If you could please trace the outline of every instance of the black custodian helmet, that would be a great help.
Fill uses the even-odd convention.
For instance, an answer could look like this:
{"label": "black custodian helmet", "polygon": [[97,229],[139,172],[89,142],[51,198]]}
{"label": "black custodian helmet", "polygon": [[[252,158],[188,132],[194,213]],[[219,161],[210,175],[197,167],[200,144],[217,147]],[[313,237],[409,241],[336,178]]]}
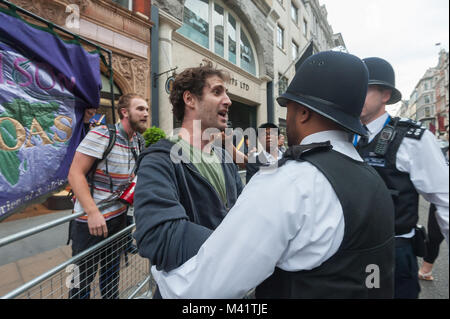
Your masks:
{"label": "black custodian helmet", "polygon": [[386,104],[394,104],[401,100],[402,95],[400,91],[395,88],[395,73],[393,68],[390,63],[383,59],[376,57],[371,57],[363,59],[363,60],[367,67],[369,72],[369,85],[379,85],[387,88],[392,90],[391,97]]}
{"label": "black custodian helmet", "polygon": [[368,136],[366,129],[364,129],[360,120],[360,115],[363,108],[367,92],[368,84],[368,71],[366,66],[362,60],[355,56],[347,53],[331,51],[324,51],[311,56],[304,61],[299,68],[285,93],[277,98],[278,103],[282,106],[286,106],[288,101],[294,101],[335,122],[346,129],[359,135]]}

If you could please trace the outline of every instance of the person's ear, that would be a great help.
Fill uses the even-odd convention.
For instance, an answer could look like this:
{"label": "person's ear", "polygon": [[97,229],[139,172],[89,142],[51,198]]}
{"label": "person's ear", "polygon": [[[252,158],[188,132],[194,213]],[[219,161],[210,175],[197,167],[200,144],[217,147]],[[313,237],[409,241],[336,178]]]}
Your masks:
{"label": "person's ear", "polygon": [[311,113],[310,109],[301,105],[299,105],[299,109],[297,111],[297,120],[301,123],[306,123],[311,117]]}
{"label": "person's ear", "polygon": [[384,89],[382,92],[382,100],[385,105],[390,99],[392,94],[392,90],[388,89]]}
{"label": "person's ear", "polygon": [[195,97],[191,92],[186,90],[183,94],[183,98],[185,105],[189,108],[194,109],[195,107]]}
{"label": "person's ear", "polygon": [[123,118],[127,118],[128,116],[128,108],[124,107],[125,108],[121,108],[120,110],[121,114],[122,112]]}

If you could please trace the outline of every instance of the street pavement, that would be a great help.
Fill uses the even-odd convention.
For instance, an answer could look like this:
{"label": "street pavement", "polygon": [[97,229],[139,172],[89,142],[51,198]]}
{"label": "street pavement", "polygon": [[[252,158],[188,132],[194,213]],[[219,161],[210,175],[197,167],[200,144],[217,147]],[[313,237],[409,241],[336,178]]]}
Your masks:
{"label": "street pavement", "polygon": [[[69,222],[50,229],[4,246],[0,248],[0,266],[25,258],[29,257],[57,248],[66,245],[68,236],[68,228]],[[54,213],[0,223],[0,238],[2,238],[49,222],[69,215],[71,214],[72,210],[61,210]]]}
{"label": "street pavement", "polygon": [[[433,269],[433,273],[434,281],[426,281],[420,280],[421,288],[420,299],[449,299],[449,247],[445,240],[444,240],[440,246],[439,256],[435,262]],[[420,198],[419,207],[419,224],[423,225],[427,227],[429,203]],[[422,263],[422,258],[418,258],[419,268]]]}
{"label": "street pavement", "polygon": [[[0,280],[0,296],[7,292],[6,286],[1,287],[3,281],[8,284],[11,289],[16,287],[14,283],[30,281],[30,275],[39,276],[38,270],[47,271],[61,262],[67,260],[70,256],[70,247],[66,246],[68,231],[68,223],[67,223],[0,248],[0,276],[5,280]],[[433,270],[434,281],[430,282],[420,281],[422,290],[420,295],[420,299],[449,299],[449,265],[448,244],[444,241],[440,247],[440,253]],[[0,238],[3,238],[11,234],[69,215],[72,210],[66,210],[55,213],[34,217],[0,223]],[[429,204],[421,198],[419,205],[419,223],[426,226],[427,224]],[[423,260],[419,257],[419,268]],[[17,268],[20,274],[17,276]],[[14,279],[15,276],[19,278]]]}

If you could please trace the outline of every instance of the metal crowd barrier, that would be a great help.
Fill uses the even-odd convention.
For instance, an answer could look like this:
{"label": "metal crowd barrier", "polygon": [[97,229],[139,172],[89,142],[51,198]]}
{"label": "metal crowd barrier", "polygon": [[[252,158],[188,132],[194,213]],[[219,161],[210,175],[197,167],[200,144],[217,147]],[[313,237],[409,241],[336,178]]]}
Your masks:
{"label": "metal crowd barrier", "polygon": [[[132,224],[115,234],[55,267],[1,297],[3,299],[59,299],[82,298],[88,297],[94,299],[102,298],[106,299],[113,298],[127,299],[138,298],[152,298],[156,286],[150,272],[150,265],[148,259],[140,257],[132,248],[133,239],[131,235],[136,225]],[[0,239],[0,247],[77,218],[84,214],[72,214],[71,216],[65,217],[19,233]],[[86,279],[81,276],[86,271],[91,271],[90,293],[82,288],[87,286]],[[103,277],[99,276],[101,265],[103,265]],[[114,275],[118,273],[118,277]]]}

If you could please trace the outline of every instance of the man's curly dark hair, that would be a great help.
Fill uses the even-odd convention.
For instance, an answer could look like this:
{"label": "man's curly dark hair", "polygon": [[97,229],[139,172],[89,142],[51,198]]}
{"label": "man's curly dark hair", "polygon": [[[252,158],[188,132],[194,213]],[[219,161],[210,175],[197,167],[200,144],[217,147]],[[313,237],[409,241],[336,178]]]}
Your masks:
{"label": "man's curly dark hair", "polygon": [[178,121],[183,121],[185,112],[185,105],[183,97],[184,92],[188,91],[200,99],[202,98],[204,87],[208,78],[212,76],[217,76],[227,83],[230,79],[230,76],[225,72],[214,67],[210,61],[205,65],[199,65],[201,66],[186,69],[178,75],[176,76],[169,98],[173,108],[173,114]]}

